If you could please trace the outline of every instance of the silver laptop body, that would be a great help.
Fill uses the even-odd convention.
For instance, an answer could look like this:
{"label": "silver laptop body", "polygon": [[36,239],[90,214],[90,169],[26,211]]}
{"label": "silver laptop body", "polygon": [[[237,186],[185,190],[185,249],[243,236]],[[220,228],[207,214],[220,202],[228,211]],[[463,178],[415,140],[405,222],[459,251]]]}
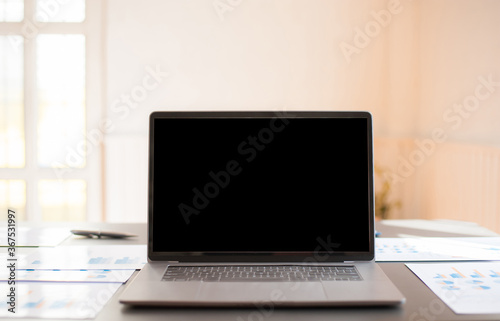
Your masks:
{"label": "silver laptop body", "polygon": [[145,306],[256,307],[396,305],[403,303],[405,299],[374,261],[374,215],[372,118],[368,112],[155,112],[150,115],[148,234],[148,263],[130,283],[120,297],[120,303]]}

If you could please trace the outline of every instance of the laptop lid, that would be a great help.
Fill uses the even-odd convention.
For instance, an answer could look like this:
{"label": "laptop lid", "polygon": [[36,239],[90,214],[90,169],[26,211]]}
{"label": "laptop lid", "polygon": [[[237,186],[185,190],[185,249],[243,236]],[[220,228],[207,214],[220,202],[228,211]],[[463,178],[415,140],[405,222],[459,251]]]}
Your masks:
{"label": "laptop lid", "polygon": [[291,112],[153,112],[150,117],[148,214],[148,258],[153,261],[204,262],[331,262],[374,260],[374,218],[372,132],[371,115],[367,112]]}

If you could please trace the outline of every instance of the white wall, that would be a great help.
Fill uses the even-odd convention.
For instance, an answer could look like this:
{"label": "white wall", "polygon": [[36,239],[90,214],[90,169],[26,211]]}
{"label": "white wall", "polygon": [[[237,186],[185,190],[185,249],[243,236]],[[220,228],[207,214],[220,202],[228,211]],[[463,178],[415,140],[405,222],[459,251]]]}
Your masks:
{"label": "white wall", "polygon": [[[221,17],[211,1],[109,0],[107,8],[106,34],[107,40],[107,117],[113,119],[114,128],[108,136],[106,142],[107,219],[113,221],[146,219],[147,156],[146,152],[148,116],[152,110],[177,110],[181,109],[214,110],[348,109],[366,109],[376,112],[379,107],[382,93],[381,65],[375,62],[381,59],[384,38],[375,39],[348,63],[339,46],[342,41],[352,43],[356,26],[363,27],[370,18],[369,11],[386,6],[384,1],[362,2],[319,0],[244,1]],[[166,73],[157,84],[148,77],[147,66]],[[144,90],[142,83],[145,79],[151,90]]]}
{"label": "white wall", "polygon": [[[465,121],[455,128],[442,119],[446,110],[473,93],[479,76],[490,77],[500,82],[500,36],[500,1],[429,0],[416,1],[348,0],[244,0],[240,1],[214,0],[108,0],[106,8],[106,114],[113,122],[113,128],[106,140],[106,164],[107,218],[111,221],[142,221],[146,220],[147,170],[147,118],[152,110],[267,110],[290,109],[329,110],[369,110],[374,114],[376,136],[400,139],[429,138],[434,128],[443,127],[448,135],[447,142],[463,142],[500,145],[500,94],[495,92]],[[428,202],[421,193],[416,175],[402,188],[405,198]],[[235,3],[231,10],[221,15],[214,7],[214,3]],[[386,150],[375,150],[380,159],[398,160],[399,154],[385,155]],[[155,81],[148,68],[161,70]],[[347,45],[355,50],[349,54],[344,51]],[[411,217],[422,213],[412,211]]]}
{"label": "white wall", "polygon": [[[421,29],[422,41],[426,45],[421,47],[420,53],[421,61],[421,109],[418,120],[418,134],[423,135],[428,134],[434,127],[441,127],[446,130],[450,142],[459,142],[500,145],[500,74],[500,2],[495,0],[477,1],[459,0],[455,1],[422,1]],[[497,84],[493,93],[486,99],[479,99],[479,106],[472,112],[466,110],[462,117],[458,112],[451,113],[447,111],[456,104],[470,103],[467,97],[474,96],[476,88],[480,83],[477,77],[492,78]],[[486,93],[481,89],[481,95]]]}

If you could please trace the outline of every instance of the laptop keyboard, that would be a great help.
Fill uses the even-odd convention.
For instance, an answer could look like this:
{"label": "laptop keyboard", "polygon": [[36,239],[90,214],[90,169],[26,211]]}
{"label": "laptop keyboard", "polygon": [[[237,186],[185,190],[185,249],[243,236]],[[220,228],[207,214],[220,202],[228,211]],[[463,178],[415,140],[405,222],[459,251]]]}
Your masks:
{"label": "laptop keyboard", "polygon": [[163,276],[162,281],[203,281],[207,282],[230,281],[289,281],[293,282],[300,281],[357,281],[363,280],[354,266],[313,266],[291,265],[269,266],[256,265],[238,266],[231,265],[225,266],[218,266],[169,266]]}

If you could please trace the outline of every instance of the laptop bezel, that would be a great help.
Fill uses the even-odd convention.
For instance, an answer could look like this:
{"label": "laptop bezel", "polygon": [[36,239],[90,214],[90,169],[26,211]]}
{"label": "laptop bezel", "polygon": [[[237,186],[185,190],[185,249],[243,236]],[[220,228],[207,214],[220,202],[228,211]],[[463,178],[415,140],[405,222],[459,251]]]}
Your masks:
{"label": "laptop bezel", "polygon": [[[148,199],[148,241],[147,248],[149,261],[154,262],[160,261],[177,262],[205,262],[209,263],[224,262],[246,262],[250,263],[285,262],[299,262],[320,263],[354,261],[374,261],[374,245],[375,241],[374,230],[374,184],[372,116],[369,112],[363,111],[236,111],[157,111],[152,113],[149,120]],[[368,198],[369,242],[368,251],[360,252],[337,252],[331,253],[325,251],[315,252],[256,253],[212,252],[208,253],[202,252],[153,252],[154,194],[154,128],[156,119],[169,118],[275,118],[362,118],[367,120],[368,187]]]}

